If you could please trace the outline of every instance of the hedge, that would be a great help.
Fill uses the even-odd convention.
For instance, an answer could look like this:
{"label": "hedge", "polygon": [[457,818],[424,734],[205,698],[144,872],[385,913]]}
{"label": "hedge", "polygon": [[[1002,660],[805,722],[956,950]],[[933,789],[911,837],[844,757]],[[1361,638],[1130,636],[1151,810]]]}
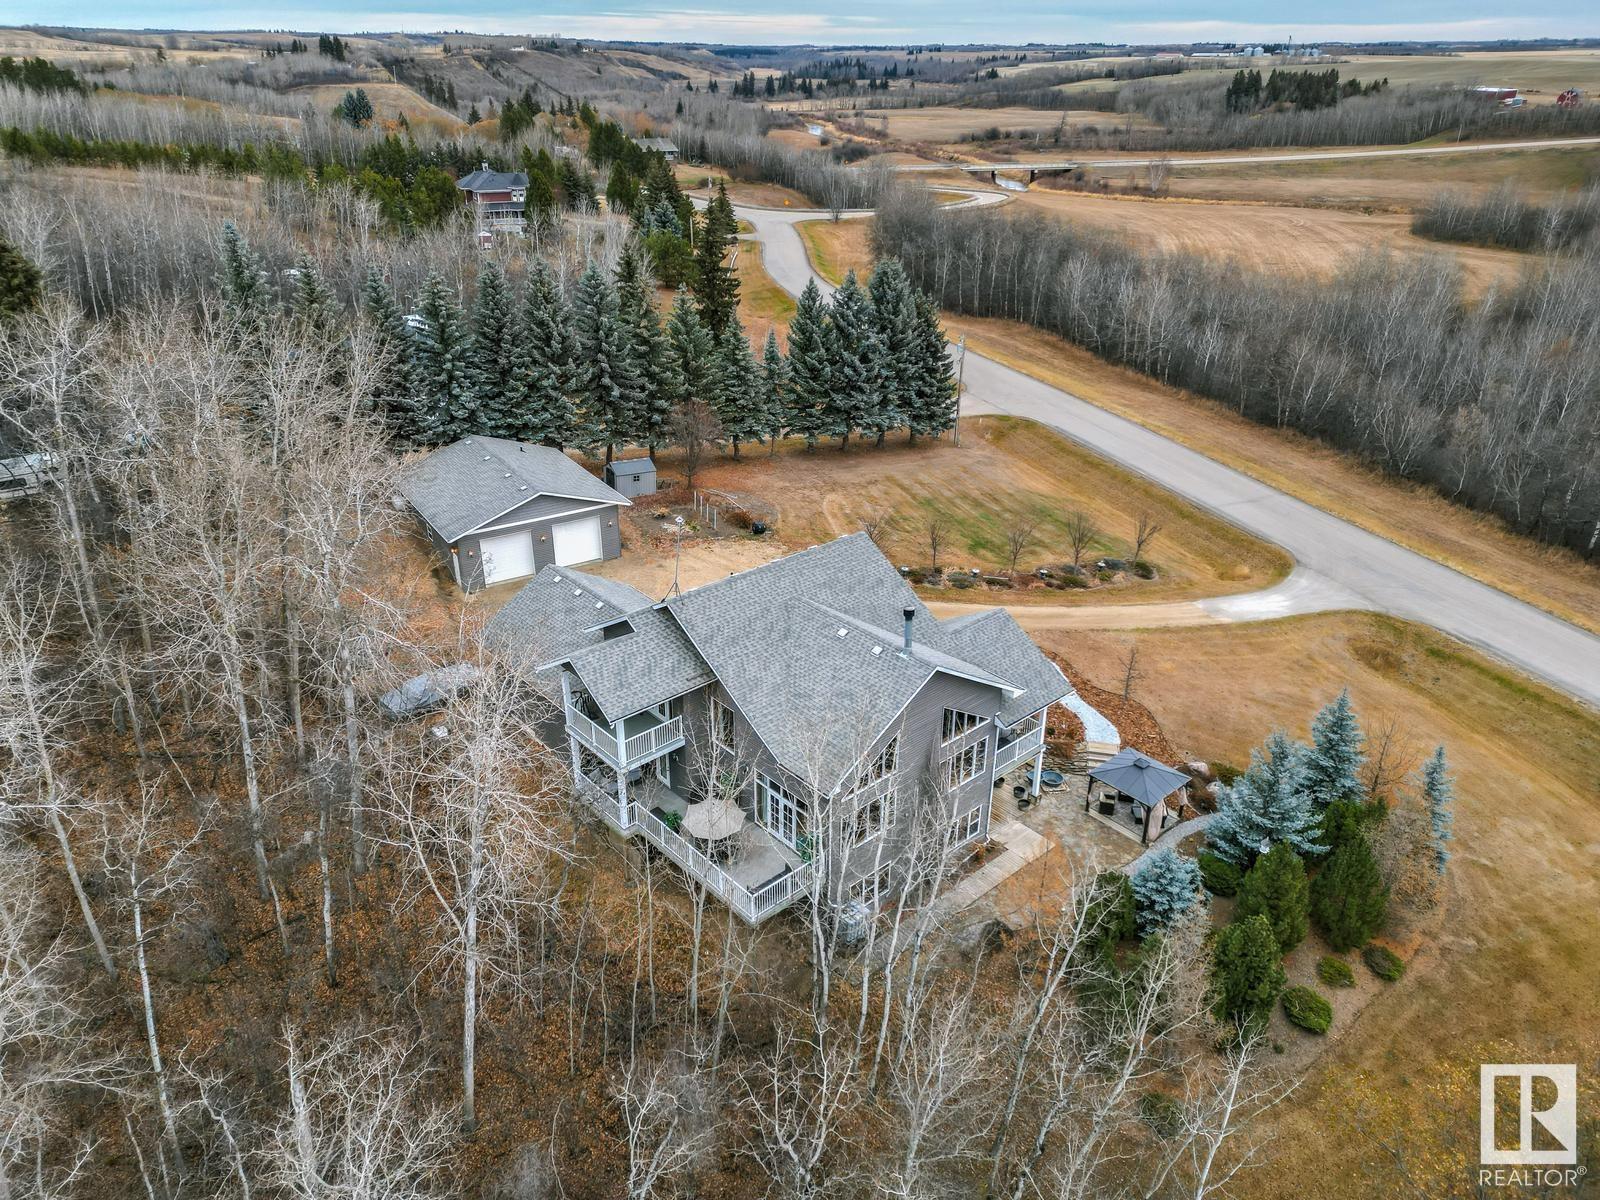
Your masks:
{"label": "hedge", "polygon": [[1318,978],[1327,985],[1338,987],[1352,987],[1355,982],[1354,972],[1350,965],[1342,959],[1332,956],[1325,956],[1319,962],[1317,968]]}
{"label": "hedge", "polygon": [[1361,951],[1363,961],[1378,977],[1390,982],[1398,981],[1404,974],[1406,966],[1394,953],[1384,947],[1370,944]]}
{"label": "hedge", "polygon": [[1321,1034],[1327,1032],[1332,1020],[1332,1010],[1330,1002],[1309,987],[1297,986],[1285,990],[1282,995],[1282,1004],[1285,1014],[1291,1023],[1311,1032]]}

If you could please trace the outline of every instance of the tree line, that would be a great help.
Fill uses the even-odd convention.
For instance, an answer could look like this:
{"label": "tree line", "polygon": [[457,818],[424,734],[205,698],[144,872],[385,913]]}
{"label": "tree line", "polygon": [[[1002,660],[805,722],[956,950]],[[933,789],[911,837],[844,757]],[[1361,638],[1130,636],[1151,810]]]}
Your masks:
{"label": "tree line", "polygon": [[1065,337],[1103,356],[1212,398],[1253,420],[1317,437],[1397,477],[1422,482],[1461,504],[1498,515],[1519,532],[1591,557],[1600,554],[1600,470],[1591,451],[1600,435],[1600,309],[1586,299],[1600,282],[1600,251],[1591,243],[1570,255],[1532,265],[1520,280],[1474,305],[1465,301],[1459,269],[1445,261],[1406,264],[1377,254],[1353,259],[1328,280],[1293,279],[1181,254],[1153,254],[1061,224],[1044,226],[1004,214],[938,212],[922,198],[905,197],[882,210],[873,230],[877,250],[906,262],[912,280],[950,310],[1015,319]]}
{"label": "tree line", "polygon": [[1325,71],[1306,71],[1272,70],[1265,80],[1259,69],[1241,69],[1235,73],[1225,93],[1225,106],[1230,113],[1249,112],[1260,108],[1285,105],[1302,111],[1335,106],[1342,99],[1375,94],[1388,87],[1387,78],[1363,84],[1353,76],[1341,84],[1338,68],[1330,68]]}
{"label": "tree line", "polygon": [[1475,196],[1457,191],[1438,193],[1413,215],[1412,233],[1433,239],[1527,251],[1557,252],[1590,237],[1600,225],[1600,186],[1540,202],[1528,199],[1514,181],[1508,181],[1488,193]]}
{"label": "tree line", "polygon": [[72,92],[82,94],[88,90],[74,71],[56,66],[48,60],[40,57],[17,59],[10,55],[0,56],[0,82],[35,92]]}

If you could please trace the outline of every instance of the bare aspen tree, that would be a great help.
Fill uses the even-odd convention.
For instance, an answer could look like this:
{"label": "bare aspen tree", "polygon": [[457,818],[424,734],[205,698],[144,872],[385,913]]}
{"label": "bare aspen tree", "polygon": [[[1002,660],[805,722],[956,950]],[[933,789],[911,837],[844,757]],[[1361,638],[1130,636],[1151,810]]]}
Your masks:
{"label": "bare aspen tree", "polygon": [[859,1069],[852,1046],[845,1042],[824,1039],[791,1021],[780,1022],[771,1050],[741,1072],[736,1083],[740,1113],[748,1123],[741,1149],[767,1172],[777,1195],[796,1200],[812,1200],[846,1190],[861,1169],[856,1149],[844,1135],[842,1125],[858,1097]]}
{"label": "bare aspen tree", "polygon": [[52,652],[52,644],[64,634],[59,622],[61,584],[30,580],[22,564],[9,555],[0,556],[0,735],[10,759],[0,774],[0,817],[36,814],[47,824],[58,847],[82,919],[104,970],[114,978],[118,972],[80,876],[69,828],[83,800],[57,765],[58,752],[66,744],[77,698],[78,673],[63,670],[62,653]]}
{"label": "bare aspen tree", "polygon": [[1038,516],[1024,515],[1016,518],[1006,527],[1006,547],[1008,571],[1013,576],[1017,573],[1019,560],[1035,543],[1040,522]]}
{"label": "bare aspen tree", "polygon": [[432,1075],[417,1047],[386,1031],[362,1033],[348,1027],[315,1041],[287,1026],[284,1032],[286,1103],[254,1149],[260,1182],[287,1195],[306,1197],[338,1196],[343,1200],[441,1200],[457,1191],[446,1171],[455,1130],[449,1108],[428,1100]]}
{"label": "bare aspen tree", "polygon": [[939,555],[948,538],[949,522],[941,516],[932,516],[926,522],[924,528],[925,541],[930,551],[930,568],[936,573],[939,569]]}
{"label": "bare aspen tree", "polygon": [[893,530],[893,523],[891,515],[886,509],[872,508],[857,517],[857,524],[873,544],[881,549]]}
{"label": "bare aspen tree", "polygon": [[676,1179],[715,1146],[719,1134],[718,1095],[711,1075],[702,1071],[692,1059],[675,1057],[650,1065],[632,1057],[622,1070],[613,1092],[622,1115],[624,1148],[627,1156],[627,1193],[629,1200],[653,1200],[660,1196],[677,1194]]}
{"label": "bare aspen tree", "polygon": [[1133,557],[1135,562],[1144,561],[1146,552],[1156,537],[1163,530],[1163,524],[1150,511],[1141,511],[1138,515],[1135,529]]}
{"label": "bare aspen tree", "polygon": [[567,832],[557,824],[564,790],[559,763],[542,751],[536,735],[544,704],[511,670],[480,661],[479,681],[445,711],[442,737],[417,724],[399,731],[387,757],[383,794],[389,841],[404,855],[407,894],[433,931],[434,949],[429,966],[459,978],[461,987],[463,1121],[469,1129],[475,1124],[476,1033],[481,989],[497,977],[510,976],[517,960],[518,920],[550,905],[559,862],[571,853]]}
{"label": "bare aspen tree", "polygon": [[1074,568],[1081,568],[1082,559],[1085,553],[1099,535],[1099,531],[1089,516],[1084,512],[1076,510],[1067,514],[1065,521],[1065,533],[1070,551]]}

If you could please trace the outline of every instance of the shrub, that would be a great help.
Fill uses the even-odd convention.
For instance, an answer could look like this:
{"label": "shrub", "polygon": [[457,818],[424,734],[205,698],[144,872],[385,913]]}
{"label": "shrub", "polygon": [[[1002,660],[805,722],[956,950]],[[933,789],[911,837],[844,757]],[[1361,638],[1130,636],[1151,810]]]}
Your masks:
{"label": "shrub", "polygon": [[1398,981],[1405,973],[1405,965],[1393,952],[1382,946],[1370,945],[1362,949],[1362,959],[1371,971],[1381,979],[1390,982]]}
{"label": "shrub", "polygon": [[1096,578],[1101,582],[1109,583],[1114,581],[1116,577],[1116,572],[1110,569],[1101,569],[1096,572]]}
{"label": "shrub", "polygon": [[1013,587],[1013,583],[1009,578],[1002,576],[983,576],[982,582],[991,588],[1008,589]]}
{"label": "shrub", "polygon": [[1375,860],[1364,838],[1358,838],[1336,850],[1311,886],[1311,915],[1336,951],[1344,951],[1363,945],[1382,927],[1386,915],[1387,891]]}
{"label": "shrub", "polygon": [[1143,560],[1139,560],[1133,564],[1133,573],[1142,579],[1149,580],[1156,578],[1156,568],[1150,563]]}
{"label": "shrub", "polygon": [[1285,978],[1280,955],[1269,925],[1264,917],[1258,915],[1227,926],[1217,938],[1212,962],[1213,1012],[1219,1021],[1232,1021],[1242,1030],[1260,1029],[1283,989]]}
{"label": "shrub", "polygon": [[1235,865],[1208,851],[1202,851],[1197,860],[1201,872],[1202,882],[1206,889],[1216,895],[1223,896],[1234,896],[1238,890],[1242,876],[1240,869]]}
{"label": "shrub", "polygon": [[1287,843],[1279,842],[1258,859],[1239,884],[1239,902],[1234,919],[1240,920],[1259,914],[1267,918],[1281,952],[1287,953],[1301,942],[1308,931],[1309,890],[1304,866],[1300,858]]}
{"label": "shrub", "polygon": [[1289,1021],[1299,1027],[1318,1034],[1326,1033],[1332,1021],[1332,1009],[1329,1001],[1309,987],[1297,986],[1288,989],[1282,993],[1282,1006]]}
{"label": "shrub", "polygon": [[1354,972],[1350,965],[1342,959],[1332,956],[1325,956],[1318,961],[1317,976],[1324,984],[1335,987],[1353,987],[1355,982]]}
{"label": "shrub", "polygon": [[974,582],[969,576],[956,576],[951,578],[950,585],[953,589],[966,590],[974,587]]}
{"label": "shrub", "polygon": [[1239,778],[1242,773],[1240,769],[1230,764],[1222,762],[1215,762],[1211,764],[1213,777],[1219,783],[1225,785],[1231,785]]}
{"label": "shrub", "polygon": [[1133,935],[1136,927],[1135,897],[1131,881],[1121,871],[1106,871],[1097,876],[1094,882],[1089,903],[1084,918],[1090,928],[1099,927],[1094,946],[1096,950],[1108,948]]}
{"label": "shrub", "polygon": [[1183,1111],[1181,1103],[1174,1098],[1161,1092],[1148,1092],[1140,1097],[1138,1107],[1140,1117],[1161,1137],[1173,1137],[1180,1131]]}
{"label": "shrub", "polygon": [[1080,589],[1089,587],[1089,582],[1086,577],[1079,575],[1069,575],[1061,577],[1060,582],[1060,586],[1064,588]]}

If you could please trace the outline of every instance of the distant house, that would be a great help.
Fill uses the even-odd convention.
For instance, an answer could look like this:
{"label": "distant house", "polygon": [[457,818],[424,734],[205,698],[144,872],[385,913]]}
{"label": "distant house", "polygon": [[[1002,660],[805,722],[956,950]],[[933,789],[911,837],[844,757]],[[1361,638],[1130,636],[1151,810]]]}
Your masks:
{"label": "distant house", "polygon": [[448,559],[455,582],[468,591],[533,575],[538,569],[617,558],[621,551],[619,520],[622,508],[631,504],[628,498],[600,481],[559,449],[476,435],[431,453],[407,473],[400,491],[423,522],[431,542]]}
{"label": "distant house", "polygon": [[480,168],[462,177],[456,184],[474,210],[480,232],[504,231],[521,232],[525,227],[525,209],[528,180],[526,173],[491,171],[485,162]]}
{"label": "distant house", "polygon": [[653,494],[656,490],[656,466],[648,456],[643,458],[616,460],[605,467],[606,483],[625,496],[630,497]]}
{"label": "distant house", "polygon": [[633,142],[643,150],[660,152],[671,163],[677,162],[680,157],[680,151],[677,145],[669,139],[658,137],[649,137],[645,138],[632,138]]}
{"label": "distant house", "polygon": [[801,898],[816,895],[826,906],[869,911],[895,895],[928,859],[987,838],[993,789],[1010,770],[1037,796],[1049,706],[1077,695],[1070,683],[1004,609],[937,619],[866,536],[854,533],[657,602],[624,584],[564,568],[546,567],[489,621],[484,638],[498,658],[561,692],[568,754],[580,795],[619,835],[643,838],[702,883],[747,922],[759,922]]}

